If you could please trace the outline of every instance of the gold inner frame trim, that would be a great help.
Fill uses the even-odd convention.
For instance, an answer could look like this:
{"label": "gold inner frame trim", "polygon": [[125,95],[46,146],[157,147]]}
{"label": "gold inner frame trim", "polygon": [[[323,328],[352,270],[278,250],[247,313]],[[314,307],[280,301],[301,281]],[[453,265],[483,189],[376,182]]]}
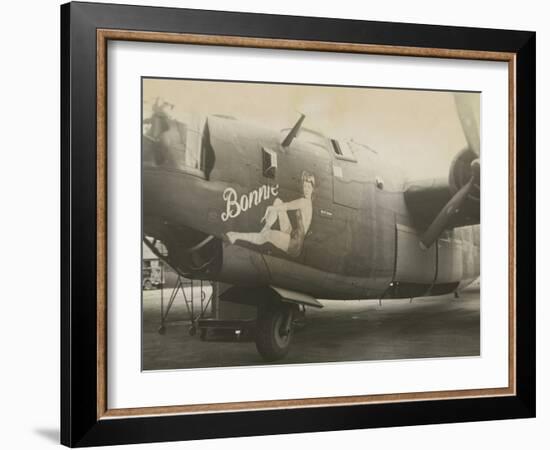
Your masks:
{"label": "gold inner frame trim", "polygon": [[[97,207],[97,355],[97,419],[113,419],[122,417],[185,414],[229,412],[248,410],[284,409],[431,400],[438,400],[483,397],[512,396],[516,394],[516,256],[516,235],[515,231],[516,217],[515,133],[516,125],[516,53],[436,48],[430,48],[316,41],[308,41],[230,36],[169,33],[106,29],[97,29]],[[509,151],[509,230],[508,235],[509,257],[509,333],[508,352],[509,366],[507,387],[496,388],[349,396],[202,404],[109,409],[107,403],[107,293],[106,289],[107,271],[107,79],[107,44],[109,40],[167,43],[313,51],[373,54],[401,56],[500,61],[508,63],[509,83]]]}

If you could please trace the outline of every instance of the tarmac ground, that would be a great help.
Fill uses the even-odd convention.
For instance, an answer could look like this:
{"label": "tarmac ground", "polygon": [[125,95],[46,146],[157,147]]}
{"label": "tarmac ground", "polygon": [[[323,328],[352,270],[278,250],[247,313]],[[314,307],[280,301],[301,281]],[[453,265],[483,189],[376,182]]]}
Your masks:
{"label": "tarmac ground", "polygon": [[[480,303],[479,288],[462,291],[460,298],[456,299],[451,295],[410,299],[385,299],[380,307],[378,300],[345,301],[323,300],[324,309],[308,308],[306,312],[306,326],[294,332],[289,353],[283,360],[271,364],[295,364],[329,362],[472,356],[480,355]],[[143,319],[142,354],[143,370],[156,370],[259,365],[266,364],[258,353],[252,336],[238,335],[232,332],[221,335],[207,335],[206,340],[201,340],[198,334],[190,335],[190,317],[181,294],[176,298],[167,318],[164,334],[159,333],[160,319],[160,289],[143,292]],[[164,289],[163,295],[165,306],[172,289]],[[199,295],[195,295],[195,314],[200,308]]]}

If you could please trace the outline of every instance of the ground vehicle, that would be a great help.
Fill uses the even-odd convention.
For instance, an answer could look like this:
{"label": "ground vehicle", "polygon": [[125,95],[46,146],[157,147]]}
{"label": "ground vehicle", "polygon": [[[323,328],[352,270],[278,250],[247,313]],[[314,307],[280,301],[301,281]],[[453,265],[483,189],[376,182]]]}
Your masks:
{"label": "ground vehicle", "polygon": [[142,268],[142,290],[149,290],[162,287],[164,283],[164,279],[162,267],[159,265],[161,264],[158,260],[156,261],[157,265],[151,265],[152,260],[144,260]]}

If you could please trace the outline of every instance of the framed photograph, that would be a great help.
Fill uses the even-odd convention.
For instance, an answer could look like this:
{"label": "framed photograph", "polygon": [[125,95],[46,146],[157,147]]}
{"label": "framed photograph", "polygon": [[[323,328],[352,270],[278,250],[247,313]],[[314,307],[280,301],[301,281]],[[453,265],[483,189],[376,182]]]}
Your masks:
{"label": "framed photograph", "polygon": [[72,3],[61,6],[62,98],[62,192],[61,441],[70,447],[535,417],[535,32],[84,3]]}

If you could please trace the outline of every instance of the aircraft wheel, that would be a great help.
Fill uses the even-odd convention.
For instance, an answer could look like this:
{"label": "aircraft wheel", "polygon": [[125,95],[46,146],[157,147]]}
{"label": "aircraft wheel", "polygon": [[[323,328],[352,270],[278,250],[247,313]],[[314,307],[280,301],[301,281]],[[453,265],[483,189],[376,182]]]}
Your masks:
{"label": "aircraft wheel", "polygon": [[270,303],[259,306],[256,325],[256,347],[261,356],[267,361],[275,361],[283,358],[288,352],[293,333],[292,324],[292,319],[293,309],[288,305],[277,303]]}

